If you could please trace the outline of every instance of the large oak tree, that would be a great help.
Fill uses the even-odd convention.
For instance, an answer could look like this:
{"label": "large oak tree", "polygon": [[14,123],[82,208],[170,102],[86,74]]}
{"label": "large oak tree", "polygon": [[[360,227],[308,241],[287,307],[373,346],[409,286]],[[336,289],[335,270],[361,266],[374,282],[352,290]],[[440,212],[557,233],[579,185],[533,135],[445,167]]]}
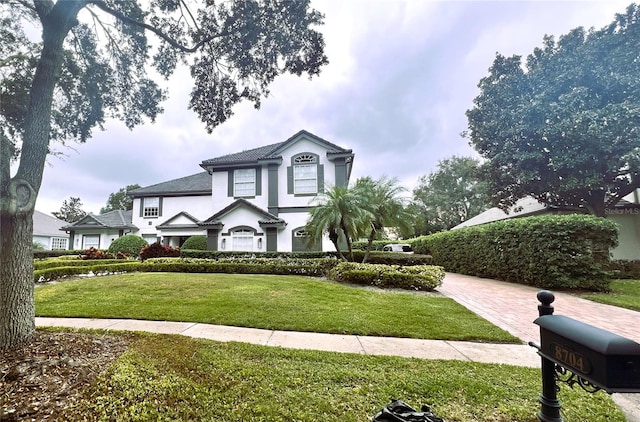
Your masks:
{"label": "large oak tree", "polygon": [[545,37],[543,46],[534,50],[523,63],[520,56],[505,57],[498,54],[486,77],[479,82],[480,94],[475,98],[473,108],[467,112],[469,128],[467,134],[471,144],[486,160],[485,170],[495,205],[506,208],[528,194],[547,204],[583,210],[602,217],[608,206],[614,205],[622,198],[640,187],[639,167],[640,161],[640,30],[640,8],[633,3],[623,14],[618,14],[610,25],[599,30],[578,28],[559,38],[557,42],[550,36]]}
{"label": "large oak tree", "polygon": [[[257,108],[275,77],[284,73],[316,75],[327,62],[322,35],[313,27],[322,24],[322,15],[309,7],[309,0],[284,1],[252,0],[202,1],[180,0],[3,0],[0,7],[0,349],[18,347],[31,339],[35,328],[32,250],[32,217],[47,155],[56,151],[55,143],[84,142],[110,118],[121,119],[130,128],[155,118],[162,111],[160,104],[166,94],[150,76],[150,66],[162,77],[169,77],[180,63],[189,66],[193,84],[189,106],[202,119],[208,131],[230,118],[234,104],[249,99]],[[42,41],[34,41],[30,35],[34,27]],[[18,168],[12,176],[11,166],[15,163]]]}

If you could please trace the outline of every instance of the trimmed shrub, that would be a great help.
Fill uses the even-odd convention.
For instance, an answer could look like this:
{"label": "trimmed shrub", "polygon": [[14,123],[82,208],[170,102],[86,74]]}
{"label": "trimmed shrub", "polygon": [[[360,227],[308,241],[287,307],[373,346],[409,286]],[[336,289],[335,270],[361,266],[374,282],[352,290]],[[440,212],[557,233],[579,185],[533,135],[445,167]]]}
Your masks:
{"label": "trimmed shrub", "polygon": [[610,220],[588,215],[555,215],[510,219],[488,224],[438,233],[409,241],[416,253],[431,254],[436,265],[441,265],[448,271],[521,283],[543,288],[566,289],[582,289],[598,291],[608,291],[610,278],[609,265],[609,250],[617,244],[617,225]]}
{"label": "trimmed shrub", "polygon": [[39,250],[34,252],[34,259],[44,259],[56,257],[68,256],[72,256],[76,258],[84,252],[83,250]]}
{"label": "trimmed shrub", "polygon": [[[390,252],[371,251],[367,263],[375,264],[398,265],[408,266],[419,265],[432,265],[433,258],[429,255],[413,254]],[[366,251],[358,250],[354,250],[353,253],[355,262],[362,262]]]}
{"label": "trimmed shrub", "polygon": [[390,287],[415,290],[431,291],[441,285],[445,275],[444,271],[441,267],[428,265],[404,266],[376,264],[366,264],[350,262],[340,262],[328,273],[327,277],[335,281],[374,286],[386,288]]}
{"label": "trimmed shrub", "polygon": [[207,237],[203,235],[193,235],[186,240],[182,245],[181,250],[207,250]]}
{"label": "trimmed shrub", "polygon": [[622,279],[640,279],[640,260],[612,260],[609,266],[609,271],[610,269],[612,273],[612,277]]}
{"label": "trimmed shrub", "polygon": [[130,256],[137,257],[139,256],[141,250],[148,245],[148,242],[140,236],[131,234],[127,234],[116,239],[112,242],[108,249],[108,252],[117,255],[118,253]]}
{"label": "trimmed shrub", "polygon": [[293,258],[307,259],[320,258],[337,258],[337,253],[328,251],[328,252],[317,251],[309,252],[267,252],[227,251],[205,250],[187,250],[183,247],[180,252],[180,256],[183,258],[221,259],[242,258],[284,258],[288,259]]}
{"label": "trimmed shrub", "polygon": [[107,275],[116,273],[138,271],[142,263],[135,261],[124,262],[119,260],[114,263],[106,263],[103,261],[99,264],[80,266],[61,266],[50,268],[39,269],[34,271],[34,282],[39,283],[47,282],[62,278],[73,276],[80,276],[84,275],[89,276]]}
{"label": "trimmed shrub", "polygon": [[146,260],[150,258],[165,257],[180,257],[180,248],[174,248],[170,246],[161,244],[156,242],[157,243],[150,244],[144,247],[140,252],[140,257],[142,261]]}
{"label": "trimmed shrub", "polygon": [[96,260],[109,259],[113,259],[114,257],[112,254],[106,253],[104,251],[97,249],[93,247],[90,247],[90,248],[84,251],[80,257],[81,259],[86,260]]}

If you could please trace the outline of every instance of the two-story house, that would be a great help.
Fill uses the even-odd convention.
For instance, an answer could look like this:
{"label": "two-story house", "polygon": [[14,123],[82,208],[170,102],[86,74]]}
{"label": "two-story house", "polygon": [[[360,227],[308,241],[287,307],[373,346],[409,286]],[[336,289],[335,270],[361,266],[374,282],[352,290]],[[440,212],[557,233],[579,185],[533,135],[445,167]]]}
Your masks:
{"label": "two-story house", "polygon": [[[349,182],[354,156],[351,150],[340,147],[306,131],[302,130],[283,142],[205,160],[199,164],[205,170],[193,175],[141,188],[129,193],[133,199],[131,226],[136,228],[132,232],[141,236],[151,243],[155,241],[178,247],[191,235],[207,235],[208,249],[235,251],[281,251],[330,250],[334,247],[327,238],[320,244],[309,246],[304,229],[314,197],[323,190],[325,185],[346,186]],[[76,237],[83,234],[72,225],[64,228]],[[100,244],[99,248],[106,248],[109,244]]]}

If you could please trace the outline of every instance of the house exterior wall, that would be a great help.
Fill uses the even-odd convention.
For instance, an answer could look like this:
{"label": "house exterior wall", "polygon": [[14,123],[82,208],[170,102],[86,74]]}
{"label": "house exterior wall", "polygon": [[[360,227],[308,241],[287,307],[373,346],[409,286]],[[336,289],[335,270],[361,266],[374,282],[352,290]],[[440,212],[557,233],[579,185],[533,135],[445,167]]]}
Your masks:
{"label": "house exterior wall", "polygon": [[623,209],[621,213],[617,214],[608,214],[607,218],[615,222],[619,225],[618,234],[618,246],[611,251],[613,259],[620,260],[640,260],[640,210],[636,209]]}
{"label": "house exterior wall", "polygon": [[[73,249],[80,250],[85,249],[85,241],[87,237],[92,239],[97,235],[99,244],[95,248],[104,250],[108,249],[112,242],[119,237],[121,232],[118,230],[111,230],[97,229],[92,231],[88,231],[85,233],[77,233],[74,237],[74,245],[69,247]],[[130,234],[128,233],[122,233],[125,234]]]}
{"label": "house exterior wall", "polygon": [[[149,240],[154,236],[162,235],[162,231],[157,229],[156,227],[182,211],[186,211],[197,219],[203,220],[210,216],[212,212],[211,207],[211,196],[166,196],[162,197],[161,215],[157,217],[141,217],[142,198],[134,198],[132,224],[139,228],[139,232],[135,233]],[[205,234],[204,230],[199,230],[196,234]],[[184,234],[177,234],[178,236]]]}

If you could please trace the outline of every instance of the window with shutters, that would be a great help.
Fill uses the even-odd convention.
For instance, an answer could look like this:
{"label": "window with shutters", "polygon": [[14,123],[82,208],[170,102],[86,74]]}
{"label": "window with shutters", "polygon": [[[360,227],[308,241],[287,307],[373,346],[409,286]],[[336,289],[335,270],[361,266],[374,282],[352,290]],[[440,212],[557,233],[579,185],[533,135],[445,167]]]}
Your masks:
{"label": "window with shutters", "polygon": [[147,197],[143,199],[143,210],[142,217],[156,217],[160,216],[160,197]]}
{"label": "window with shutters", "polygon": [[234,188],[233,197],[252,197],[256,195],[256,170],[253,168],[249,169],[238,169],[234,171]]}
{"label": "window with shutters", "polygon": [[293,186],[294,194],[313,194],[318,192],[318,161],[317,156],[310,154],[301,154],[293,158]]}

